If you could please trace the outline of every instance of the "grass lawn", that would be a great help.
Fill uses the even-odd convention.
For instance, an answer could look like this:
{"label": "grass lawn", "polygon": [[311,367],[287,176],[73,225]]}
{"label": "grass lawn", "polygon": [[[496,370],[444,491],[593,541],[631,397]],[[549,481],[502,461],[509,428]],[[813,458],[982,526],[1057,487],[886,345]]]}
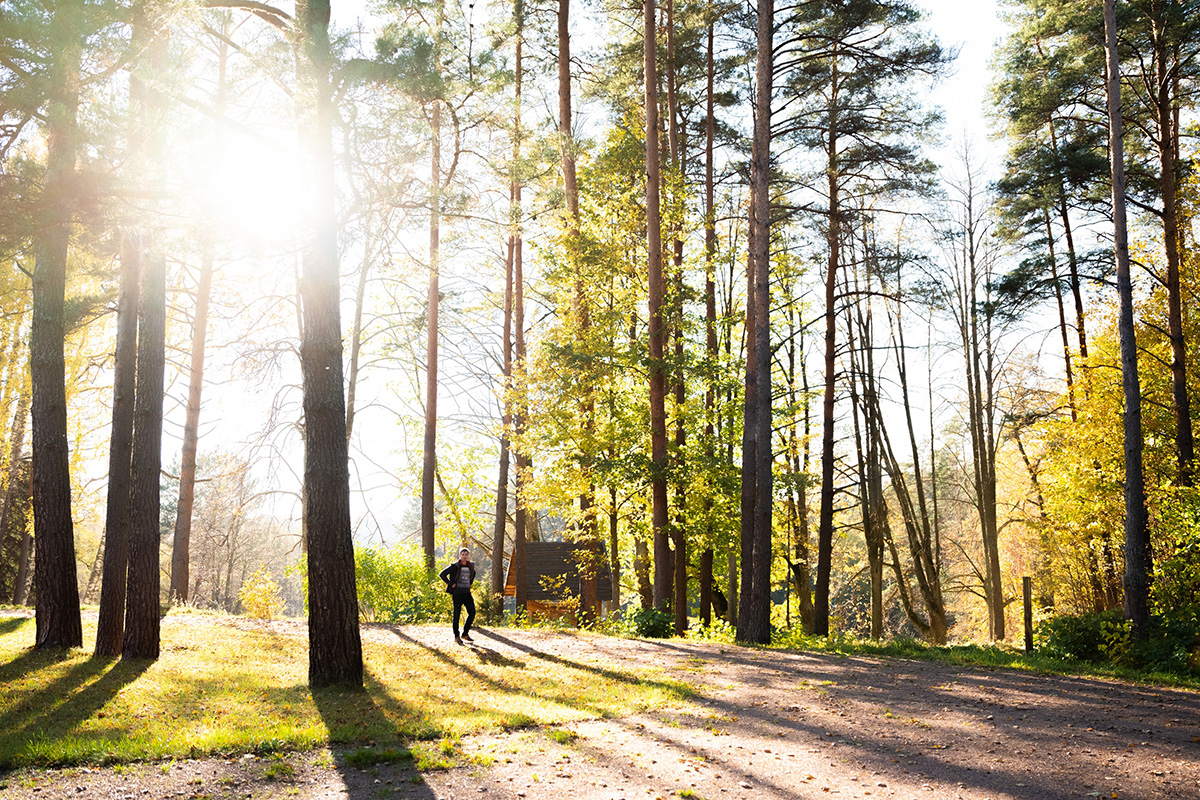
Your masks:
{"label": "grass lawn", "polygon": [[[450,752],[458,735],[488,729],[560,724],[582,719],[621,715],[674,702],[691,693],[686,684],[533,655],[517,660],[492,651],[459,648],[435,649],[395,632],[382,641],[364,640],[365,691],[331,690],[311,691],[307,685],[307,642],[302,629],[284,625],[274,630],[237,618],[173,612],[162,621],[162,656],[152,663],[93,659],[88,650],[33,652],[35,622],[27,618],[0,618],[0,770],[29,765],[47,766],[302,748],[333,742],[391,744],[440,740],[429,752]],[[95,622],[84,619],[84,642],[94,643]]]}

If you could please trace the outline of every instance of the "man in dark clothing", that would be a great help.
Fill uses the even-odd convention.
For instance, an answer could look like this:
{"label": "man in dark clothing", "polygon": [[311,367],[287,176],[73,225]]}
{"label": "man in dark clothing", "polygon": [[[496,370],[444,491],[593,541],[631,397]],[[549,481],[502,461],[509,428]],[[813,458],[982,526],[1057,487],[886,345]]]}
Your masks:
{"label": "man in dark clothing", "polygon": [[[447,590],[453,597],[453,629],[456,643],[461,645],[464,641],[473,642],[469,633],[475,617],[476,610],[471,590],[476,574],[475,564],[470,560],[470,551],[464,547],[460,552],[458,560],[452,563],[440,573],[440,578],[447,584]],[[460,637],[459,626],[461,611],[465,605],[467,612],[467,617]]]}

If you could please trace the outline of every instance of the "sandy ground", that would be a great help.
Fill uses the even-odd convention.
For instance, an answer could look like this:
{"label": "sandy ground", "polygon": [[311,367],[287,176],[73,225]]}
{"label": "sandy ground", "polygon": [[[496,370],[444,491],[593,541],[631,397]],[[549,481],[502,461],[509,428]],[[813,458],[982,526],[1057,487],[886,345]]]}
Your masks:
{"label": "sandy ground", "polygon": [[[0,799],[59,798],[391,798],[430,800],[655,800],[672,796],[708,800],[757,800],[761,798],[958,798],[982,800],[1088,797],[1200,800],[1200,693],[1081,678],[1044,677],[1013,671],[988,671],[925,662],[770,651],[699,642],[625,640],[536,630],[478,630],[472,656],[483,660],[500,656],[531,664],[567,660],[598,671],[613,666],[679,678],[697,687],[697,696],[681,705],[624,718],[572,724],[574,739],[533,730],[463,737],[459,768],[420,773],[410,764],[354,769],[338,753],[325,750],[273,758],[210,759],[98,769],[24,770],[0,776]],[[400,632],[432,647],[451,647],[442,628],[406,627]],[[365,626],[364,636],[386,638],[395,634],[385,627]]]}

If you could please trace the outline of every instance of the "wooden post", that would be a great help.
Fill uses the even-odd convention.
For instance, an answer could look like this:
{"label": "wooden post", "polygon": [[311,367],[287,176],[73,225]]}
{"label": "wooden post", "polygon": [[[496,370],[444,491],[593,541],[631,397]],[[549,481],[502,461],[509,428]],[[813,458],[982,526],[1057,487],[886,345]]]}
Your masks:
{"label": "wooden post", "polygon": [[1024,620],[1025,646],[1025,653],[1033,653],[1032,598],[1031,577],[1025,575],[1022,580],[1023,590]]}

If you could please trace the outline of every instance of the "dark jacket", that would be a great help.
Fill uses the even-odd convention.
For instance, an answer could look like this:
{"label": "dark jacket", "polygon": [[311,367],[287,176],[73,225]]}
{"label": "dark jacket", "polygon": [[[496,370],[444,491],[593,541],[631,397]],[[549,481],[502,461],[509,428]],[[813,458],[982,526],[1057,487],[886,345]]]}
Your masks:
{"label": "dark jacket", "polygon": [[476,576],[476,569],[474,563],[470,560],[466,565],[462,565],[456,560],[443,570],[439,576],[447,585],[446,592],[453,592],[457,586],[460,569],[464,566],[470,570],[470,581],[472,585]]}

